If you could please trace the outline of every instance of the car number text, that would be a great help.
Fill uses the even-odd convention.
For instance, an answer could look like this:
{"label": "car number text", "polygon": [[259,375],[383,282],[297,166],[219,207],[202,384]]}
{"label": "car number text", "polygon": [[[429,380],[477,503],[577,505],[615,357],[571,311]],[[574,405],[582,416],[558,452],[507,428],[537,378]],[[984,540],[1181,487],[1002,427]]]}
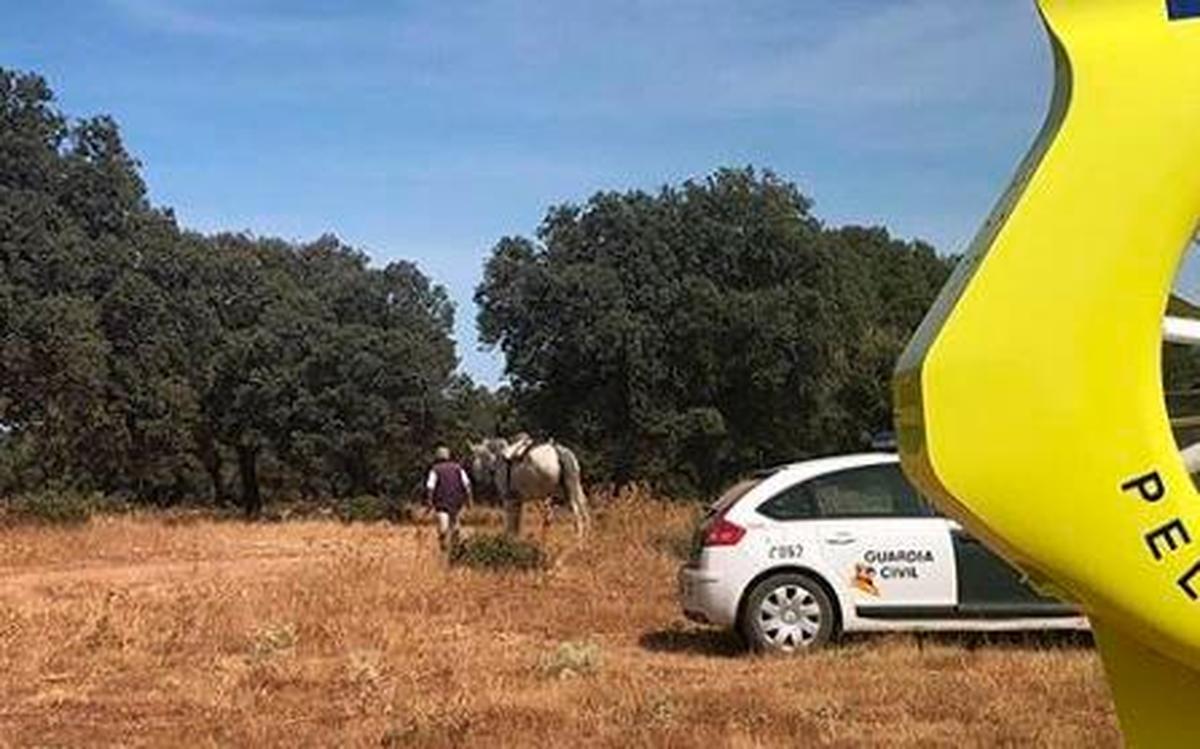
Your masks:
{"label": "car number text", "polygon": [[768,557],[772,560],[787,560],[801,558],[803,550],[802,545],[796,544],[789,545],[779,545],[770,547]]}

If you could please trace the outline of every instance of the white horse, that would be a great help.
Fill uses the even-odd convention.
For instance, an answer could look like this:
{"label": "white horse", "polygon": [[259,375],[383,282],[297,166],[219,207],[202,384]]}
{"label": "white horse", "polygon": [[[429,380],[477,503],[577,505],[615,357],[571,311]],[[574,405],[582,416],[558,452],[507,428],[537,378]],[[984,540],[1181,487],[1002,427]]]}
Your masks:
{"label": "white horse", "polygon": [[548,518],[553,509],[553,498],[560,493],[565,498],[573,514],[577,536],[582,537],[590,527],[587,495],[583,491],[580,464],[572,450],[553,442],[536,442],[526,434],[521,434],[511,440],[491,439],[470,446],[472,455],[471,469],[472,479],[478,486],[492,485],[504,504],[506,534],[519,535],[522,504],[531,499],[544,501]]}

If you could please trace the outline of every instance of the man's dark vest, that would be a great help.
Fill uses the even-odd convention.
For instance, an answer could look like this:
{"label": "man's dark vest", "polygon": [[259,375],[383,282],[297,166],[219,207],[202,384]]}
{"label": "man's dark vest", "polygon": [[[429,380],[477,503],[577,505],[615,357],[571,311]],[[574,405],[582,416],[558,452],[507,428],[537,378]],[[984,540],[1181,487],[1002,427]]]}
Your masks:
{"label": "man's dark vest", "polygon": [[461,467],[454,461],[443,461],[435,464],[432,468],[436,481],[433,491],[433,503],[437,510],[455,512],[462,508],[466,495],[466,489],[462,480]]}

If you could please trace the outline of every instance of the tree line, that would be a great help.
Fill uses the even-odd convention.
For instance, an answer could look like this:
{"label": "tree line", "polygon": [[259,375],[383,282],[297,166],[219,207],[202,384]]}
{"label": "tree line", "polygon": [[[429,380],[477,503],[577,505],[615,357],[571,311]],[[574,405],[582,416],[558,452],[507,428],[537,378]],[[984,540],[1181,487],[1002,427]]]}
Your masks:
{"label": "tree line", "polygon": [[501,238],[488,255],[476,295],[480,340],[503,353],[508,385],[492,391],[457,372],[452,303],[443,289],[405,260],[380,267],[330,234],[304,244],[238,233],[201,234],[180,228],[170,210],[150,204],[138,164],[108,116],[73,120],[60,111],[41,76],[0,68],[0,496],[47,487],[81,488],[163,505],[184,500],[237,504],[253,514],[267,496],[285,498],[407,493],[418,482],[433,445],[446,441],[461,451],[468,438],[521,429],[567,441],[582,454],[589,479],[619,483],[645,480],[680,496],[707,493],[742,471],[817,454],[863,447],[890,424],[890,373],[895,359],[955,262],[924,242],[897,240],[881,227],[825,226],[796,186],[766,170],[727,169],[659,191],[600,192],[584,203],[552,206],[533,236]]}
{"label": "tree line", "polygon": [[328,235],[303,245],[231,232],[205,236],[180,229],[170,211],[150,205],[137,161],[128,153],[112,118],[69,119],[56,108],[52,92],[40,76],[0,69],[0,492],[7,494],[48,486],[82,488],[160,504],[195,498],[239,503],[251,514],[261,509],[264,489],[280,495],[319,496],[393,492],[412,483],[434,442],[450,437],[472,386],[456,375],[452,306],[445,292],[407,261],[374,268],[365,254]]}
{"label": "tree line", "polygon": [[882,228],[828,227],[811,214],[812,202],[792,184],[767,171],[723,169],[706,178],[657,191],[600,192],[582,205],[563,205],[550,209],[534,237],[506,237],[493,248],[476,295],[482,340],[503,350],[516,409],[531,426],[582,447],[592,473],[619,483],[647,479],[679,493],[709,493],[738,473],[809,456],[869,447],[873,435],[891,428],[890,379],[895,361],[955,263],[924,242],[897,240]]}
{"label": "tree line", "polygon": [[[958,259],[941,255],[925,242],[897,240],[881,227],[827,227],[811,214],[812,202],[791,183],[749,168],[720,170],[707,178],[658,191],[601,192],[583,204],[552,207],[533,237],[506,237],[494,245],[476,296],[482,340],[503,350],[513,388],[508,398],[527,425],[582,446],[592,473],[617,483],[649,480],[679,494],[710,494],[737,474],[801,458],[872,447],[872,436],[892,428],[890,380],[895,362]],[[1179,445],[1200,442],[1200,348],[1164,344],[1162,370],[1168,408]],[[1200,307],[1172,295],[1167,313],[1200,320]]]}

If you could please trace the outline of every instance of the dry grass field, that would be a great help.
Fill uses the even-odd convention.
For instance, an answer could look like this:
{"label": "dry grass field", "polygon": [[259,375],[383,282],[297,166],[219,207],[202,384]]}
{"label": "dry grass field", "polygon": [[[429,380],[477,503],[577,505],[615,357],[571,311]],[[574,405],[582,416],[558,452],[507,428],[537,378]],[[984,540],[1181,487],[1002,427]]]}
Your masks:
{"label": "dry grass field", "polygon": [[79,529],[22,528],[0,531],[0,746],[723,746],[990,745],[1103,746],[1119,742],[1098,660],[1088,647],[1065,640],[978,642],[941,638],[862,638],[824,653],[788,661],[744,656],[729,637],[683,623],[673,600],[674,561],[663,540],[688,526],[687,511],[647,502],[609,506],[588,546],[574,548],[566,521],[558,523],[547,540],[556,562],[546,573],[500,574],[447,568],[439,561],[431,528],[310,521],[267,524],[127,517],[99,518]]}

